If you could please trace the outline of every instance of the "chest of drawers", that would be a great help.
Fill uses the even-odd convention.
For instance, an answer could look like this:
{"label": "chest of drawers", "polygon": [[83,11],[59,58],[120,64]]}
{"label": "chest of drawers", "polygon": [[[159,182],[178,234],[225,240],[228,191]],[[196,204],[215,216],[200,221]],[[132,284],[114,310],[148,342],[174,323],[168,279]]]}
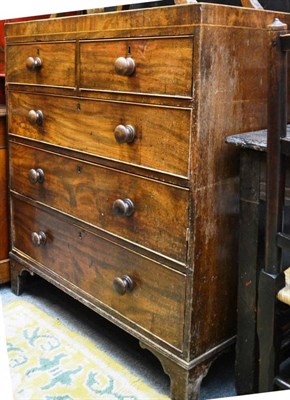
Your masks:
{"label": "chest of drawers", "polygon": [[286,23],[290,16],[269,12],[199,3],[195,4],[36,21],[6,25],[7,76],[11,221],[11,273],[13,291],[21,293],[24,271],[38,274],[136,337],[141,344],[157,356],[171,379],[171,397],[178,400],[196,398],[202,378],[217,355],[234,341],[235,332],[238,217],[238,157],[236,150],[224,144],[225,137],[231,133],[258,129],[265,126],[267,63],[264,52],[267,44],[267,26],[278,16]]}
{"label": "chest of drawers", "polygon": [[[8,190],[7,179],[7,159],[8,161],[7,153],[6,120],[6,105],[0,105],[0,284],[9,281],[9,262],[8,257],[9,247],[8,224],[8,201],[7,194]],[[4,84],[2,85],[4,90]]]}

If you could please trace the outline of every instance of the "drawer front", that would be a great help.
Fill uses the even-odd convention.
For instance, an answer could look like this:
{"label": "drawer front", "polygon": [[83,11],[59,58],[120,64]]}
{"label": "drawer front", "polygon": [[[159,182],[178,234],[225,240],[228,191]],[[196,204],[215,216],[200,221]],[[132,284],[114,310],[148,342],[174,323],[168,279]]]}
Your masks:
{"label": "drawer front", "polygon": [[[7,46],[7,57],[6,78],[8,83],[17,83],[39,85],[46,85],[70,87],[75,87],[75,43],[71,42],[67,43],[42,43],[22,45],[11,45]],[[41,65],[32,66],[32,60],[41,59]],[[27,69],[27,61],[30,57],[29,65],[31,69]]]}
{"label": "drawer front", "polygon": [[[185,97],[192,97],[192,72],[193,42],[191,37],[160,38],[102,41],[80,42],[80,87],[88,89],[154,94],[159,95],[173,95]],[[116,65],[118,65],[117,71],[116,73]],[[120,75],[120,73],[126,74],[128,75]]]}
{"label": "drawer front", "polygon": [[[184,321],[185,287],[186,280],[184,275],[111,243],[62,220],[28,204],[18,199],[13,199],[13,249],[17,249],[31,257],[53,273],[56,274],[94,298],[150,332],[180,349],[182,344]],[[133,283],[133,288],[129,288],[122,296],[113,289],[113,281],[118,284],[120,277],[129,276]],[[32,233],[35,237],[40,232],[46,233],[46,241],[38,245],[32,242]],[[123,289],[122,285],[116,287]]]}
{"label": "drawer front", "polygon": [[[10,150],[11,162],[10,166],[11,188],[16,191],[96,226],[113,234],[179,261],[186,263],[186,255],[187,249],[186,236],[188,216],[188,190],[182,188],[111,169],[22,145],[11,143]],[[31,183],[28,177],[30,169],[34,169],[33,175],[37,177],[37,169],[44,170],[44,182]],[[125,213],[128,215],[114,215],[113,206],[117,214]]]}
{"label": "drawer front", "polygon": [[[189,145],[191,111],[172,108],[95,101],[18,93],[11,93],[9,97],[9,129],[12,133],[45,142],[124,162],[154,169],[187,177],[188,173]],[[35,122],[35,114],[41,110],[43,118]],[[131,139],[129,126],[133,127],[135,133]]]}

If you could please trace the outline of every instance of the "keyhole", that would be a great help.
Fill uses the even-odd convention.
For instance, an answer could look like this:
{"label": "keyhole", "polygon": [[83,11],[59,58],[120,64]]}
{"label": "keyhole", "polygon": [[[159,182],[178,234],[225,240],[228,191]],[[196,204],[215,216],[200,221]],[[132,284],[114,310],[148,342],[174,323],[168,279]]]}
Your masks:
{"label": "keyhole", "polygon": [[41,49],[37,48],[37,56],[41,55],[40,54],[40,50]]}
{"label": "keyhole", "polygon": [[128,55],[132,54],[131,53],[131,46],[128,46]]}
{"label": "keyhole", "polygon": [[81,107],[80,103],[77,103],[77,111],[80,112],[81,111]]}
{"label": "keyhole", "polygon": [[81,166],[77,166],[77,173],[79,173],[80,175],[81,171]]}

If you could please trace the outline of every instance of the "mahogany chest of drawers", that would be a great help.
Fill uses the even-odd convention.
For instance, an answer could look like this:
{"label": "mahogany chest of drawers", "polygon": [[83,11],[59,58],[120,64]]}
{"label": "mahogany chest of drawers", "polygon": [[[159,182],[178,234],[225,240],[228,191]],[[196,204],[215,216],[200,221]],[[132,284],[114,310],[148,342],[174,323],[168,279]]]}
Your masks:
{"label": "mahogany chest of drawers", "polygon": [[[8,221],[8,200],[7,167],[7,151],[6,118],[6,108],[5,104],[1,104],[0,107],[0,284],[9,281],[10,277],[9,268],[9,263],[8,256],[9,250]],[[4,88],[4,84],[0,85],[1,89]]]}
{"label": "mahogany chest of drawers", "polygon": [[223,142],[230,133],[260,129],[265,126],[267,63],[265,52],[267,44],[267,26],[278,16],[286,23],[289,16],[263,11],[199,3],[194,4],[27,22],[6,25],[6,38],[11,224],[11,273],[13,291],[20,293],[24,270],[38,274],[133,335],[157,356],[171,379],[171,395],[173,399],[192,399],[197,396],[201,380],[214,358],[233,341],[235,335],[238,216],[238,157],[235,150]]}

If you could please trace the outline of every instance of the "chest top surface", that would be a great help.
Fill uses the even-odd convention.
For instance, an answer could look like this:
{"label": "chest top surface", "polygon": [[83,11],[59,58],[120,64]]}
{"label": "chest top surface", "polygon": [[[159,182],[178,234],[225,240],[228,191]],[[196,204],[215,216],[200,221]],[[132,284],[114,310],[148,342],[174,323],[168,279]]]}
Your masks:
{"label": "chest top surface", "polygon": [[181,5],[116,12],[112,12],[60,18],[38,20],[27,22],[9,23],[5,25],[6,41],[7,44],[19,41],[26,41],[29,39],[33,41],[52,40],[78,38],[86,37],[88,39],[91,37],[107,38],[114,37],[129,37],[138,30],[140,36],[146,36],[150,31],[150,35],[154,34],[187,34],[192,33],[192,28],[198,25],[225,26],[234,28],[237,27],[247,27],[255,29],[266,29],[269,24],[273,22],[273,17],[289,20],[289,14],[277,12],[261,10],[256,10],[245,8],[203,3],[194,3],[196,4]]}

